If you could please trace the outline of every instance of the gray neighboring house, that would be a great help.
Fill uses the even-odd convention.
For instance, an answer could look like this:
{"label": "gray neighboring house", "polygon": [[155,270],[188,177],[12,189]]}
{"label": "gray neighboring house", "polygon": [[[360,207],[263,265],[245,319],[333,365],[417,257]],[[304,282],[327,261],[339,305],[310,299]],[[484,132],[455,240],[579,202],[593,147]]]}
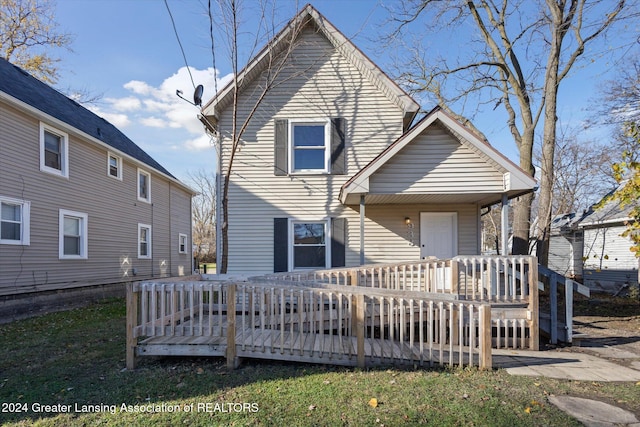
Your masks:
{"label": "gray neighboring house", "polygon": [[[401,261],[429,256],[443,257],[480,253],[480,208],[532,191],[536,184],[534,179],[492,147],[487,141],[438,107],[412,125],[420,106],[315,9],[308,4],[238,75],[238,121],[242,124],[259,98],[259,103],[245,131],[229,177],[228,273],[254,274]],[[202,120],[209,131],[220,135],[223,171],[229,163],[233,114],[234,87],[232,82],[203,107]],[[271,71],[281,67],[282,71],[267,93],[261,95]]]}
{"label": "gray neighboring house", "polygon": [[36,311],[41,307],[85,299],[96,294],[124,294],[124,283],[148,278],[189,274],[193,271],[191,251],[191,199],[194,193],[110,123],[7,61],[0,60],[0,319],[27,311]]}
{"label": "gray neighboring house", "polygon": [[583,248],[583,280],[584,284],[594,290],[600,290],[615,293],[625,286],[638,286],[638,269],[640,260],[630,250],[632,243],[631,238],[620,236],[626,229],[625,222],[630,219],[629,215],[634,205],[628,205],[622,208],[617,201],[609,201],[600,209],[591,209],[584,214],[578,224],[578,231],[582,232],[584,237]]}
{"label": "gray neighboring house", "polygon": [[558,215],[552,219],[549,249],[549,268],[565,276],[578,281],[582,281],[583,261],[583,232],[577,226],[581,216],[575,213],[564,214]]}
{"label": "gray neighboring house", "polygon": [[[610,201],[601,208],[596,209],[597,203],[581,214],[571,213],[556,216],[552,222],[550,242],[549,268],[584,284],[594,291],[602,291],[614,294],[627,286],[638,286],[638,270],[640,261],[630,250],[632,243],[631,239],[621,235],[626,229],[625,222],[630,219],[629,214],[634,206],[628,205],[622,209],[617,201]],[[612,194],[605,195],[604,200]]]}

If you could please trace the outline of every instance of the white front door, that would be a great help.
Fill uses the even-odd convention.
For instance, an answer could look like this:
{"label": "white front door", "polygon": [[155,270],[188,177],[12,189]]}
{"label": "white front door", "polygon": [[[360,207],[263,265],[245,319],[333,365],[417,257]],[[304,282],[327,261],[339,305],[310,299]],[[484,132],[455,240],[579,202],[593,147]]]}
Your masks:
{"label": "white front door", "polygon": [[440,259],[449,259],[458,255],[457,228],[457,212],[420,212],[420,234],[421,258],[430,256],[434,256]]}

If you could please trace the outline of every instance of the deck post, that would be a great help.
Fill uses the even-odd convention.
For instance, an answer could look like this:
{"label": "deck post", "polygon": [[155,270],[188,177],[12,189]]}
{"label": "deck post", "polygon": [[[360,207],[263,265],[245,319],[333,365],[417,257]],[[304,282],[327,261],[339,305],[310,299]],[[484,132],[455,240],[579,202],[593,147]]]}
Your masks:
{"label": "deck post", "polygon": [[359,270],[357,269],[351,269],[349,273],[349,285],[354,286],[359,286],[358,279],[359,281]]}
{"label": "deck post", "polygon": [[531,314],[531,318],[529,323],[530,329],[530,342],[529,346],[531,350],[538,351],[539,349],[539,303],[538,280],[538,265],[536,257],[531,256],[529,259],[529,276],[528,280],[529,296],[529,310]]}
{"label": "deck post", "polygon": [[227,333],[226,364],[228,369],[232,370],[237,367],[237,361],[235,340],[236,334],[236,284],[230,283],[227,288]]}
{"label": "deck post", "polygon": [[135,333],[135,329],[137,325],[138,314],[139,294],[138,292],[134,292],[134,282],[129,282],[126,286],[126,368],[129,370],[134,370],[136,366],[136,352],[137,338]]}
{"label": "deck post", "polygon": [[558,328],[558,291],[557,286],[558,282],[558,278],[556,274],[552,272],[549,276],[550,307],[550,340],[551,344],[557,344],[558,340],[557,334]]}
{"label": "deck post", "polygon": [[565,334],[566,332],[565,341],[570,345],[572,345],[573,327],[572,323],[573,319],[573,281],[569,278],[565,278]]}
{"label": "deck post", "polygon": [[479,358],[479,369],[484,370],[492,370],[492,335],[491,312],[491,305],[481,305],[479,308],[479,324],[480,332],[479,347],[480,351]]}
{"label": "deck post", "polygon": [[451,291],[452,295],[456,295],[460,296],[459,282],[458,261],[454,259],[450,259],[451,265]]}
{"label": "deck post", "polygon": [[364,294],[360,294],[356,296],[356,327],[357,349],[357,365],[360,369],[365,367],[365,341],[364,343],[365,335],[365,303]]}

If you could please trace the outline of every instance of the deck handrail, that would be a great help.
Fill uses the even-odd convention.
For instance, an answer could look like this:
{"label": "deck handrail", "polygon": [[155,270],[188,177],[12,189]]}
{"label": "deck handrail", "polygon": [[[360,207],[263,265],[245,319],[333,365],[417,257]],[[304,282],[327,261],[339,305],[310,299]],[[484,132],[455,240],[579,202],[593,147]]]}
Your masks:
{"label": "deck handrail", "polygon": [[[423,293],[312,283],[245,282],[241,283],[186,281],[178,283],[163,283],[146,282],[131,284],[127,287],[127,366],[134,368],[139,338],[178,336],[183,337],[214,337],[226,340],[227,364],[234,366],[236,357],[265,357],[264,351],[290,359],[322,363],[332,363],[341,358],[339,362],[363,367],[371,363],[404,362],[432,365],[438,363],[477,365],[484,369],[491,368],[491,306],[487,303],[456,300],[450,297],[438,298]],[[308,349],[303,339],[317,341],[319,347]],[[303,337],[296,341],[293,336]]]}
{"label": "deck handrail", "polygon": [[388,264],[371,264],[363,266],[288,272],[270,274],[253,279],[259,280],[317,282],[333,284],[415,291],[438,294],[457,294],[459,298],[484,301],[509,302],[519,302],[528,301],[535,290],[531,284],[537,284],[537,278],[528,274],[537,264],[537,259],[532,256],[458,256],[451,259],[428,259]]}

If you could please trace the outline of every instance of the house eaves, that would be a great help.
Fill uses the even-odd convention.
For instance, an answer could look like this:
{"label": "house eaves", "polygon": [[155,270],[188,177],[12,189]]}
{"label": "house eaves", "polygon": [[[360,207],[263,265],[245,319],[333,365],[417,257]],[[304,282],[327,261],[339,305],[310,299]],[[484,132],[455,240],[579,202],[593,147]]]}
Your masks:
{"label": "house eaves", "polygon": [[[503,172],[504,186],[504,192],[511,198],[531,192],[537,184],[534,178],[499,152],[474,132],[463,125],[448,114],[441,107],[436,107],[419,122],[388,147],[368,164],[352,177],[342,186],[339,196],[341,202],[346,205],[349,199],[353,200],[353,195],[368,195],[370,191],[370,178],[406,146],[433,124],[439,122],[452,133],[457,135],[465,141],[497,169]],[[479,198],[478,201],[484,205],[488,205],[493,203]]]}
{"label": "house eaves", "polygon": [[[291,38],[296,36],[299,29],[306,25],[314,25],[336,49],[346,58],[367,78],[395,104],[404,112],[404,129],[408,128],[415,117],[420,107],[418,103],[391,79],[342,33],[311,5],[307,4],[296,17],[291,20],[238,74],[236,79],[239,87],[245,86],[260,75],[269,65],[271,61],[287,48],[292,42]],[[235,84],[232,80],[202,108],[202,115],[213,118],[213,123],[216,124],[219,113],[229,106],[233,99]]]}
{"label": "house eaves", "polygon": [[124,158],[128,159],[138,165],[153,170],[192,194],[196,193],[179,180],[132,141],[113,125],[51,87],[35,78],[23,70],[0,57],[0,100],[4,101],[18,109],[71,134],[75,134],[90,142],[103,147]]}

